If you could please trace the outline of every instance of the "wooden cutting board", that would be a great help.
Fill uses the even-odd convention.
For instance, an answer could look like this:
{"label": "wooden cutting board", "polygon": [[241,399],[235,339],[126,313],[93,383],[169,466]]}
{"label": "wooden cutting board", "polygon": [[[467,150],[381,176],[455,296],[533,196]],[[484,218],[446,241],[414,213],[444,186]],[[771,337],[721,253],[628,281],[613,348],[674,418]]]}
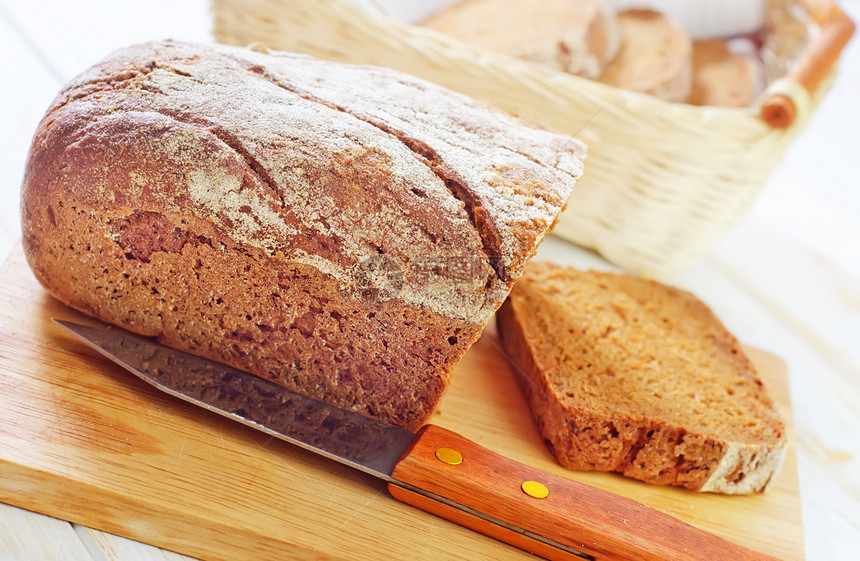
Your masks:
{"label": "wooden cutting board", "polygon": [[[79,321],[87,319],[49,297],[33,277],[19,248],[0,270],[0,501],[75,522],[207,560],[322,559],[330,560],[439,559],[527,560],[535,558],[521,551],[393,500],[380,481],[162,394],[80,344],[50,321],[51,317]],[[511,458],[621,494],[748,547],[788,561],[803,560],[802,528],[794,446],[790,445],[785,468],[769,494],[734,498],[648,485],[610,474],[569,472],[558,466],[542,443],[514,380],[514,373],[499,350],[494,330],[490,327],[457,368],[453,384],[432,421]],[[752,349],[748,350],[786,415],[790,412],[785,367],[778,358]]]}

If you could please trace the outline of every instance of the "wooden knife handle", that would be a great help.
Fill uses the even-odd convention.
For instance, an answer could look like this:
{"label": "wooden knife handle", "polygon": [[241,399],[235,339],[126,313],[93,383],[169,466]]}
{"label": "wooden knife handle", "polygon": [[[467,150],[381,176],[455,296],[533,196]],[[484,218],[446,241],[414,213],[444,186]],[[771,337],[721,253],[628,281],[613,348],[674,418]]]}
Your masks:
{"label": "wooden knife handle", "polygon": [[[428,424],[420,430],[412,445],[393,470],[393,479],[406,485],[389,484],[389,492],[399,500],[551,560],[682,561],[713,561],[719,559],[738,561],[776,561],[773,557],[757,553],[695,528],[668,515],[623,497],[510,460],[443,428]],[[540,499],[543,489],[549,494]]]}

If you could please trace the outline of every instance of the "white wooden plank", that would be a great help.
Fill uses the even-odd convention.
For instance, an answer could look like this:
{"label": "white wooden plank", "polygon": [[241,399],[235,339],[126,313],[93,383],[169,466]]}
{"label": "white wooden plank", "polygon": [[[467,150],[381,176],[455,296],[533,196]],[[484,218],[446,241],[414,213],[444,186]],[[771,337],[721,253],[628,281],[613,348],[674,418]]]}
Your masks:
{"label": "white wooden plank", "polygon": [[21,34],[21,30],[12,26],[4,16],[3,6],[0,6],[0,65],[6,81],[0,89],[0,122],[2,126],[0,133],[0,262],[6,259],[15,242],[21,237],[19,211],[20,188],[27,153],[32,135],[45,110],[60,87],[60,82],[31,50]]}
{"label": "white wooden plank", "polygon": [[[860,107],[857,102],[860,91],[860,38],[856,35],[843,52],[836,82],[820,106],[809,125],[786,152],[783,163],[776,171],[754,206],[750,217],[771,229],[787,235],[791,242],[803,244],[831,263],[837,263],[853,276],[860,278],[860,172],[856,133],[860,128]],[[840,4],[855,22],[860,22],[860,0],[841,0]]]}
{"label": "white wooden plank", "polygon": [[[730,316],[746,318],[739,330],[747,334],[746,338],[779,354],[787,363],[792,394],[795,430],[801,479],[801,496],[804,519],[807,555],[809,559],[846,560],[855,559],[860,530],[856,522],[860,513],[860,495],[857,476],[860,471],[860,426],[857,422],[857,412],[860,408],[860,373],[856,341],[860,328],[860,278],[853,279],[839,266],[824,259],[807,245],[786,240],[786,234],[772,232],[755,221],[750,221],[718,245],[709,260],[714,269],[721,271],[735,291],[744,291],[755,305],[740,313],[733,309]],[[733,297],[731,307],[743,306],[745,300]]]}
{"label": "white wooden plank", "polygon": [[69,523],[0,503],[0,561],[102,561],[92,557]]}
{"label": "white wooden plank", "polygon": [[75,529],[82,540],[92,552],[97,552],[102,556],[104,561],[195,561],[193,558],[144,544],[108,533],[95,530],[75,524]]}
{"label": "white wooden plank", "polygon": [[78,0],[74,2],[59,0],[35,0],[24,2],[0,0],[0,67],[8,80],[0,91],[0,122],[3,130],[0,136],[0,261],[5,260],[16,240],[20,238],[19,194],[26,156],[32,135],[45,110],[64,82],[115,49],[142,41],[171,38],[193,41],[211,41],[211,18],[207,0],[128,2],[115,2],[107,0]]}
{"label": "white wooden plank", "polygon": [[211,41],[211,19],[208,0],[150,0],[146,1],[78,0],[71,2],[63,0],[31,0],[24,2],[2,1],[8,14],[18,26],[26,30],[32,41],[57,70],[66,81],[118,48],[145,41],[171,39],[194,41]]}

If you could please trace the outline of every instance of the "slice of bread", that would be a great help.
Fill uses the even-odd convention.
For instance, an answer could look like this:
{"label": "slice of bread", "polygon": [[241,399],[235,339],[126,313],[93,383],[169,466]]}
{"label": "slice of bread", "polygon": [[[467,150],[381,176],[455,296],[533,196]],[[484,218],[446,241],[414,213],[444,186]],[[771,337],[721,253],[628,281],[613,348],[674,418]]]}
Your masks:
{"label": "slice of bread", "polygon": [[707,306],[688,292],[630,275],[577,270],[532,261],[496,316],[503,347],[518,371],[518,378],[540,430],[561,464],[571,469],[614,471],[651,483],[682,486],[693,490],[737,494],[765,491],[782,465],[786,447],[786,426],[777,408],[739,344]]}
{"label": "slice of bread", "polygon": [[691,74],[692,40],[686,32],[662,14],[651,10],[635,9],[619,12],[618,17],[621,33],[621,47],[615,59],[609,63],[599,78],[600,82],[617,87],[650,95],[672,102],[682,102],[688,99],[691,89]]}
{"label": "slice of bread", "polygon": [[620,45],[620,34],[614,11],[606,0],[470,0],[453,6],[427,19],[422,24],[467,44],[546,64],[559,70],[595,79],[616,55]]}
{"label": "slice of bread", "polygon": [[755,60],[750,56],[733,53],[728,41],[719,39],[697,41],[693,42],[693,65],[692,92],[688,103],[701,106],[748,107],[753,103],[757,94],[759,78],[759,70]]}

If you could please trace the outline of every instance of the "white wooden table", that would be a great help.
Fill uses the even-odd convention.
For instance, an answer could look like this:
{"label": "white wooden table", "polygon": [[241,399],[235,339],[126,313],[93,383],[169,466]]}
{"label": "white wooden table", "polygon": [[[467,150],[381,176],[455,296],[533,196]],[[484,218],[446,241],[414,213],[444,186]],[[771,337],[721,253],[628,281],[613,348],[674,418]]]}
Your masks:
{"label": "white wooden table", "polygon": [[[808,128],[794,144],[746,219],[722,238],[702,260],[663,281],[691,290],[708,303],[741,341],[781,356],[788,364],[796,430],[807,559],[811,561],[854,561],[860,550],[860,40],[854,40],[843,57],[840,79]],[[46,107],[64,82],[114,49],[139,41],[168,38],[206,42],[211,39],[209,8],[205,0],[112,1],[108,0],[0,0],[0,259],[5,259],[20,237],[19,190],[29,140]],[[186,557],[0,503],[0,561],[35,561],[178,560]],[[541,251],[582,266],[595,263],[595,256],[551,239]],[[841,1],[855,21],[860,21],[860,0]]]}

